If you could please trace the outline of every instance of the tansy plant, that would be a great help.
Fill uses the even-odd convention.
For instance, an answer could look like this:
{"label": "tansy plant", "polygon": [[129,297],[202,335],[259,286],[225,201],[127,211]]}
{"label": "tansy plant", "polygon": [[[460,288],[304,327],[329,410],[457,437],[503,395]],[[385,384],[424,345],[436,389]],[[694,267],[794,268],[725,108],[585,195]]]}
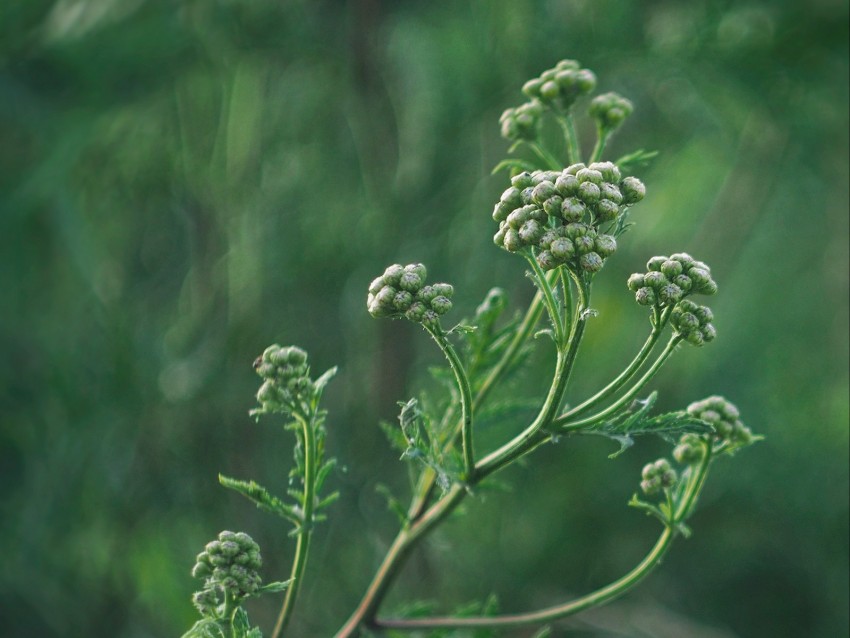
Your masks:
{"label": "tansy plant", "polygon": [[[492,289],[471,318],[446,331],[441,318],[452,309],[453,286],[429,282],[425,265],[391,265],[368,286],[366,310],[376,318],[406,319],[420,325],[446,357],[450,371],[447,399],[439,410],[414,398],[400,404],[399,427],[386,428],[390,439],[416,473],[409,506],[390,499],[401,520],[400,528],[358,606],[336,635],[340,638],[369,635],[494,635],[502,629],[537,626],[544,635],[550,623],[624,595],[657,566],[676,537],[689,535],[688,521],[714,461],[758,440],[742,422],[734,405],[718,395],[698,401],[679,411],[654,414],[656,395],[645,388],[681,343],[701,347],[717,337],[710,308],[695,301],[718,291],[708,265],[683,252],[649,258],[645,271],[630,275],[627,284],[638,304],[649,309],[650,331],[644,344],[623,371],[593,395],[566,403],[569,380],[590,318],[592,285],[630,226],[630,209],[645,197],[645,185],[629,172],[653,154],[640,151],[613,161],[603,160],[607,142],[634,109],[630,101],[612,92],[590,99],[585,111],[596,124],[595,146],[584,164],[574,123],[577,107],[597,88],[595,74],[566,59],[523,86],[528,102],[505,111],[500,119],[502,136],[513,142],[510,152],[528,152],[503,161],[494,172],[509,169],[511,181],[493,210],[496,246],[525,260],[537,291],[526,311],[515,320],[503,319],[508,302],[500,288]],[[396,618],[381,614],[381,605],[412,550],[490,478],[552,440],[582,434],[609,437],[621,445],[612,457],[624,452],[637,436],[653,434],[672,443],[671,457],[650,461],[636,479],[643,496],[634,495],[628,504],[658,519],[662,529],[655,546],[628,574],[585,595],[547,608],[497,613],[493,601],[449,616],[433,616],[420,606]],[[294,558],[287,580],[261,586],[259,549],[247,534],[224,532],[199,555],[193,574],[204,583],[193,599],[202,618],[185,637],[258,638],[261,630],[251,627],[241,601],[264,592],[287,590],[272,637],[285,636],[305,571],[312,530],[336,495],[323,490],[334,461],[324,460],[325,414],[319,407],[322,392],[335,368],[313,380],[304,350],[272,345],[254,362],[262,381],[253,415],[280,417],[296,439],[290,491],[281,499],[254,482],[220,477],[220,482],[293,524]],[[476,417],[541,332],[556,356],[549,388],[530,421],[516,424],[513,436],[494,449],[483,450],[475,441]],[[563,160],[543,142],[541,122],[552,117],[564,133]]]}

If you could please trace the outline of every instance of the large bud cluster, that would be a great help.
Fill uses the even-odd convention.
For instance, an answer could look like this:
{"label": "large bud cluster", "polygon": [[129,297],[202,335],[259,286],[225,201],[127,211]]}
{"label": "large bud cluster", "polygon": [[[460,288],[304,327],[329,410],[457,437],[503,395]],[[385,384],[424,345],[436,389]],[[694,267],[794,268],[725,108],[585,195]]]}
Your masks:
{"label": "large bud cluster", "polygon": [[453,286],[445,283],[425,284],[427,272],[424,264],[409,264],[405,266],[396,264],[388,267],[382,275],[374,280],[370,285],[367,300],[367,307],[370,314],[375,317],[398,317],[403,316],[415,322],[426,324],[433,324],[452,307]]}
{"label": "large bud cluster", "polygon": [[538,77],[530,80],[524,84],[522,91],[529,97],[547,106],[561,110],[568,110],[576,100],[583,95],[591,93],[595,88],[597,83],[595,74],[588,69],[582,69],[576,60],[560,60],[555,67],[545,71]]}
{"label": "large bud cluster", "polygon": [[534,140],[538,135],[540,120],[543,110],[542,105],[537,101],[525,103],[515,108],[510,108],[504,111],[500,117],[501,133],[503,137],[509,140]]}
{"label": "large bud cluster", "polygon": [[720,441],[727,442],[737,445],[745,445],[752,442],[754,437],[750,429],[741,422],[739,411],[736,406],[721,396],[712,396],[691,404],[686,408],[689,414],[712,425],[715,431],[715,435]]}
{"label": "large bud cluster", "polygon": [[587,166],[581,163],[572,165],[561,171],[546,171],[524,172],[512,178],[512,186],[503,193],[493,212],[493,219],[501,224],[493,242],[510,252],[517,252],[527,248],[536,248],[538,262],[545,271],[565,264],[575,272],[597,272],[616,249],[615,237],[598,232],[601,225],[615,221],[626,207],[641,200],[646,192],[641,181],[633,177],[622,177],[616,165],[610,162],[597,162]]}
{"label": "large bud cluster", "polygon": [[257,593],[261,585],[261,578],[258,573],[261,563],[259,546],[248,534],[241,532],[222,531],[217,539],[207,544],[203,552],[198,555],[192,573],[193,577],[204,579],[204,588],[193,595],[193,601],[203,616],[210,615],[224,600],[227,595],[237,603],[242,599]]}
{"label": "large bud cluster", "polygon": [[708,306],[701,306],[689,300],[682,300],[673,308],[670,318],[671,323],[675,330],[689,343],[696,346],[701,346],[715,339],[717,333],[713,323],[713,314]]}
{"label": "large bud cluster", "polygon": [[633,104],[627,99],[614,92],[610,92],[599,95],[592,100],[588,109],[588,113],[593,119],[597,121],[598,126],[604,130],[613,130],[619,127],[623,122],[633,111]]}
{"label": "large bud cluster", "polygon": [[255,360],[254,367],[258,375],[265,380],[257,394],[257,400],[263,407],[263,411],[270,412],[288,411],[314,387],[308,373],[307,352],[295,346],[282,347],[276,344],[266,348],[262,355]]}
{"label": "large bud cluster", "polygon": [[673,451],[673,457],[680,463],[684,465],[692,465],[698,463],[703,459],[705,452],[705,448],[703,444],[703,440],[699,435],[692,433],[685,433],[680,439]]}
{"label": "large bud cluster", "polygon": [[670,256],[654,256],[647,263],[647,273],[635,273],[630,276],[627,283],[629,289],[635,292],[636,301],[641,305],[656,306],[673,306],[688,295],[696,293],[708,295],[717,293],[717,285],[711,276],[710,268],[704,263],[696,260],[686,253],[677,253]]}
{"label": "large bud cluster", "polygon": [[677,475],[675,471],[667,460],[662,458],[652,463],[647,464],[642,470],[642,475],[641,488],[646,494],[650,495],[658,492],[665,488],[670,488],[676,483]]}

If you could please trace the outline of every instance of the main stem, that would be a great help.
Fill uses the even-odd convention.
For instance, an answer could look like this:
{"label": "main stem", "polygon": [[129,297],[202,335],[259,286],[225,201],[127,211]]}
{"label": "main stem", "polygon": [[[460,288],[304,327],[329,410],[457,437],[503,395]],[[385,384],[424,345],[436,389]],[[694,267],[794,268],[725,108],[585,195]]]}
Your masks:
{"label": "main stem", "polygon": [[316,444],[314,426],[303,417],[298,417],[302,427],[302,434],[304,441],[304,452],[305,468],[303,502],[303,517],[302,526],[297,537],[295,553],[290,579],[283,604],[272,634],[272,638],[279,638],[288,624],[292,614],[307,562],[312,528],[315,497],[316,469]]}

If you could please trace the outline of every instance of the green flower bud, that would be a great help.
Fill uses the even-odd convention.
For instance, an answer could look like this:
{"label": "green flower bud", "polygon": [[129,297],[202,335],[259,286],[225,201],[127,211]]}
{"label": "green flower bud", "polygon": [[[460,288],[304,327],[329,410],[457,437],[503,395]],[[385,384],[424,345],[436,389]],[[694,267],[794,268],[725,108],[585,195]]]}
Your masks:
{"label": "green flower bud", "polygon": [[655,293],[653,289],[649,287],[642,287],[637,290],[635,296],[637,303],[646,306],[655,305],[657,301]]}
{"label": "green flower bud", "polygon": [[623,196],[623,201],[627,204],[633,204],[642,200],[645,196],[646,191],[643,183],[636,178],[631,176],[625,178],[620,184],[620,189]]}
{"label": "green flower bud", "polygon": [[507,231],[510,227],[504,222],[500,227],[498,231],[494,235],[493,240],[496,245],[500,247],[504,247],[504,238]]}
{"label": "green flower bud", "polygon": [[383,274],[383,278],[385,285],[392,287],[398,287],[401,276],[404,272],[404,268],[399,264],[394,264],[386,268]]}
{"label": "green flower bud", "polygon": [[547,229],[542,236],[538,242],[538,246],[543,250],[548,250],[552,242],[561,236],[553,229]]}
{"label": "green flower bud", "polygon": [[512,209],[519,207],[522,205],[520,189],[512,186],[503,192],[500,198],[500,201]]}
{"label": "green flower bud", "polygon": [[573,243],[567,238],[558,238],[552,241],[549,249],[553,257],[558,261],[563,262],[572,257],[575,253],[575,249]]}
{"label": "green flower bud", "polygon": [[539,97],[541,88],[544,82],[540,78],[535,78],[528,81],[523,85],[522,90],[523,93],[530,97]]}
{"label": "green flower bud", "polygon": [[375,297],[375,303],[381,310],[390,310],[393,306],[395,296],[398,291],[394,288],[386,285]]}
{"label": "green flower bud", "polygon": [[585,182],[580,184],[577,195],[583,201],[588,204],[599,201],[601,194],[599,186],[592,182]]}
{"label": "green flower bud", "polygon": [[434,288],[432,284],[424,286],[416,293],[415,298],[426,303],[430,303],[431,300],[438,295],[437,291]]}
{"label": "green flower bud", "polygon": [[550,80],[542,84],[539,91],[540,99],[545,102],[550,102],[556,99],[560,96],[560,88],[557,82]]}
{"label": "green flower bud", "polygon": [[578,237],[588,235],[588,228],[585,224],[579,223],[570,223],[565,226],[564,231],[567,237],[574,239]]}
{"label": "green flower bud", "polygon": [[669,283],[666,277],[661,272],[655,271],[650,271],[644,275],[644,281],[645,285],[651,287],[657,291],[663,286],[667,285]]}
{"label": "green flower bud", "polygon": [[578,255],[584,255],[594,250],[595,242],[594,238],[587,235],[584,235],[573,238],[573,244]]}
{"label": "green flower bud", "polygon": [[542,237],[544,230],[540,224],[534,220],[529,220],[519,229],[518,234],[520,238],[525,245],[530,245],[535,243]]}
{"label": "green flower bud", "polygon": [[368,292],[373,295],[378,293],[385,284],[383,277],[376,277],[372,282],[369,287]]}
{"label": "green flower bud", "polygon": [[677,327],[681,330],[690,332],[700,329],[700,324],[699,320],[693,313],[686,312],[678,316],[677,323]]}
{"label": "green flower bud", "polygon": [[513,211],[509,214],[506,220],[507,223],[510,228],[517,230],[529,219],[529,206],[524,206]]}
{"label": "green flower bud", "polygon": [[688,270],[688,276],[691,278],[695,288],[699,289],[703,286],[708,284],[712,279],[710,273],[706,270],[699,268],[693,267]]}
{"label": "green flower bud", "polygon": [[594,273],[599,271],[604,264],[602,257],[595,252],[591,252],[581,255],[579,262],[582,269],[588,272]]}
{"label": "green flower bud", "polygon": [[619,213],[619,207],[615,202],[606,199],[602,199],[597,202],[594,208],[598,222],[606,222],[613,221]]}
{"label": "green flower bud", "polygon": [[673,278],[682,273],[683,269],[681,262],[669,259],[661,264],[660,271],[672,280]]}
{"label": "green flower bud", "polygon": [[603,234],[598,236],[595,240],[595,251],[604,258],[610,256],[616,251],[617,247],[616,239],[612,236]]}
{"label": "green flower bud", "polygon": [[532,176],[530,172],[525,171],[516,175],[511,178],[511,182],[512,186],[516,188],[520,191],[531,186],[532,184]]}
{"label": "green flower bud", "polygon": [[633,106],[630,101],[622,97],[615,93],[608,93],[597,96],[592,100],[588,110],[589,115],[598,122],[598,124],[602,129],[611,130],[616,129],[633,110]]}
{"label": "green flower bud", "polygon": [[627,279],[627,286],[629,290],[636,291],[642,288],[646,285],[644,281],[644,275],[640,273],[634,273]]}
{"label": "green flower bud", "polygon": [[499,201],[494,207],[492,215],[492,219],[497,222],[501,222],[504,221],[513,209],[509,205],[504,202]]}
{"label": "green flower bud", "polygon": [[603,182],[603,177],[601,172],[589,168],[585,168],[580,170],[576,173],[576,177],[580,183],[590,182],[597,185],[601,185]]}
{"label": "green flower bud", "polygon": [[451,299],[453,295],[454,289],[452,285],[445,283],[434,283],[431,287],[436,296],[443,296],[447,298]]}
{"label": "green flower bud", "polygon": [[611,186],[621,181],[622,177],[619,168],[612,162],[607,161],[603,162],[593,162],[588,168],[599,171],[602,175],[605,182],[612,182]]}
{"label": "green flower bud", "polygon": [[422,277],[417,272],[407,271],[401,277],[399,283],[400,288],[409,292],[414,293],[420,289],[424,283]]}
{"label": "green flower bud", "polygon": [[707,295],[712,295],[717,293],[718,287],[712,278],[711,280],[702,285],[697,287],[697,291],[702,294]]}
{"label": "green flower bud", "polygon": [[555,180],[555,187],[556,191],[561,197],[566,198],[576,194],[579,186],[579,181],[575,175],[563,173]]}
{"label": "green flower bud", "polygon": [[554,195],[545,201],[543,205],[543,210],[549,215],[556,217],[561,215],[561,208],[563,204],[563,199],[558,195]]}
{"label": "green flower bud", "polygon": [[431,302],[431,309],[439,315],[442,315],[449,311],[452,307],[452,303],[447,297],[441,296],[436,296]]}
{"label": "green flower bud", "polygon": [[619,206],[623,200],[623,196],[618,186],[612,183],[605,182],[600,186],[601,194],[601,199],[613,202]]}
{"label": "green flower bud", "polygon": [[685,340],[689,343],[695,346],[699,347],[704,345],[704,337],[700,331],[695,331],[684,334]]}
{"label": "green flower bud", "polygon": [[669,488],[673,486],[677,479],[677,474],[666,459],[659,459],[653,463],[647,464],[643,469],[641,475],[643,480],[641,486],[644,492],[648,494],[656,493],[663,488]]}
{"label": "green flower bud", "polygon": [[587,209],[586,205],[580,200],[574,197],[571,197],[562,201],[561,214],[564,220],[568,222],[577,222],[582,219]]}
{"label": "green flower bud", "polygon": [[556,194],[555,187],[551,182],[543,181],[534,187],[532,198],[534,202],[540,205],[552,196]]}
{"label": "green flower bud", "polygon": [[545,271],[550,271],[559,266],[558,260],[554,257],[552,253],[548,251],[543,251],[538,254],[536,258],[537,262],[541,268]]}
{"label": "green flower bud", "polygon": [[577,72],[575,82],[577,87],[582,94],[587,94],[592,92],[596,88],[597,80],[595,74],[591,71],[587,69],[583,69]]}
{"label": "green flower bud", "polygon": [[393,305],[396,310],[400,312],[405,312],[410,306],[413,301],[413,295],[408,291],[402,290],[396,294],[393,301]]}
{"label": "green flower bud", "polygon": [[670,283],[660,287],[657,292],[659,300],[665,305],[672,305],[682,299],[683,292],[677,285]]}
{"label": "green flower bud", "polygon": [[506,233],[504,237],[504,247],[511,252],[515,252],[521,249],[523,245],[518,233],[515,229],[511,228]]}
{"label": "green flower bud", "polygon": [[709,323],[701,327],[701,334],[704,341],[706,343],[713,341],[717,335],[716,329],[713,324]]}
{"label": "green flower bud", "polygon": [[414,301],[406,312],[405,317],[410,320],[418,323],[422,321],[427,308],[422,301]]}
{"label": "green flower bud", "polygon": [[571,165],[564,170],[566,173],[571,175],[576,176],[578,172],[586,167],[585,163],[577,163]]}
{"label": "green flower bud", "polygon": [[423,324],[432,325],[439,323],[439,315],[432,309],[427,309],[424,313],[421,321]]}
{"label": "green flower bud", "polygon": [[648,260],[646,267],[648,271],[658,271],[660,272],[662,264],[667,261],[667,257],[661,256],[654,256]]}
{"label": "green flower bud", "polygon": [[672,282],[680,288],[684,293],[688,293],[692,287],[692,282],[691,278],[686,275],[682,274],[672,278]]}
{"label": "green flower bud", "polygon": [[686,271],[694,266],[695,261],[689,254],[685,253],[673,253],[669,259],[677,261],[681,263],[684,271]]}
{"label": "green flower bud", "polygon": [[673,455],[677,462],[684,465],[694,465],[702,461],[705,451],[702,441],[697,434],[689,433],[682,436],[678,444],[674,450]]}
{"label": "green flower bud", "polygon": [[209,564],[205,563],[197,562],[193,568],[191,573],[194,578],[205,578],[212,574],[212,570]]}

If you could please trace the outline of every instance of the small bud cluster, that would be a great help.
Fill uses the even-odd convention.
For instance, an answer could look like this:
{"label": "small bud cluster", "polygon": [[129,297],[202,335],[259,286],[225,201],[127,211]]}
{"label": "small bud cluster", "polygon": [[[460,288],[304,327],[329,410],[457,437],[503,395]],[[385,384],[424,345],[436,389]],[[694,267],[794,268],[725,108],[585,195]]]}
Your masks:
{"label": "small bud cluster", "polygon": [[648,495],[657,493],[663,489],[672,487],[675,483],[677,479],[677,474],[666,459],[660,459],[652,463],[647,464],[642,471],[641,489]]}
{"label": "small bud cluster", "polygon": [[525,172],[512,177],[512,186],[503,193],[493,212],[493,219],[501,224],[493,242],[510,252],[517,252],[526,248],[537,248],[537,261],[545,271],[565,264],[575,272],[597,272],[617,247],[615,238],[611,235],[599,233],[599,225],[615,221],[626,207],[641,200],[645,193],[644,184],[634,177],[622,177],[616,165],[610,162],[598,162],[587,166],[581,163],[572,165],[560,172],[546,171]]}
{"label": "small bud cluster", "polygon": [[499,120],[501,127],[501,135],[508,140],[534,140],[538,135],[540,120],[543,110],[542,105],[537,101],[525,103],[515,108],[510,108],[504,111]]}
{"label": "small bud cluster", "polygon": [[703,444],[703,440],[699,435],[692,433],[686,433],[680,438],[679,442],[673,451],[673,456],[678,463],[685,465],[693,465],[699,463],[703,459],[705,452],[705,448]]}
{"label": "small bud cluster", "polygon": [[595,89],[597,82],[595,74],[588,69],[582,69],[576,60],[561,60],[556,66],[543,72],[538,78],[534,78],[525,83],[522,90],[527,96],[547,106],[566,111],[580,96],[589,94]]}
{"label": "small bud cluster", "polygon": [[441,316],[450,310],[452,306],[453,287],[445,283],[425,284],[427,272],[424,264],[411,264],[404,266],[396,264],[388,267],[382,275],[374,280],[369,287],[367,306],[369,313],[375,317],[399,317],[404,316],[414,322],[426,324],[435,324]]}
{"label": "small bud cluster", "polygon": [[670,318],[671,323],[675,330],[689,343],[696,346],[701,346],[715,339],[717,334],[716,330],[713,324],[713,314],[707,306],[701,306],[689,300],[682,300],[673,308]]}
{"label": "small bud cluster", "polygon": [[601,129],[610,131],[619,127],[623,122],[633,111],[633,105],[629,100],[613,92],[603,94],[599,95],[592,100],[588,110],[588,114],[597,121],[598,125]]}
{"label": "small bud cluster", "polygon": [[669,256],[653,256],[647,263],[647,273],[635,273],[630,276],[627,283],[629,289],[635,292],[636,301],[642,305],[663,307],[672,306],[688,295],[696,293],[708,295],[717,293],[717,285],[711,276],[710,269],[705,263],[696,260],[686,253],[677,253]]}
{"label": "small bud cluster", "polygon": [[192,573],[193,577],[205,579],[204,588],[193,595],[193,602],[203,616],[214,615],[216,608],[228,597],[237,603],[243,598],[256,594],[261,585],[261,578],[258,573],[261,563],[259,546],[248,534],[241,532],[222,531],[217,539],[207,544],[203,552],[198,555]]}
{"label": "small bud cluster", "polygon": [[715,435],[720,441],[727,442],[737,445],[745,445],[753,442],[754,437],[750,429],[741,422],[739,412],[736,406],[722,397],[718,396],[713,396],[693,403],[688,406],[687,412],[697,418],[707,422],[715,428]]}
{"label": "small bud cluster", "polygon": [[310,378],[306,352],[295,346],[282,347],[276,344],[268,347],[254,363],[255,370],[264,382],[257,393],[256,398],[266,412],[287,411],[299,402],[313,386]]}

